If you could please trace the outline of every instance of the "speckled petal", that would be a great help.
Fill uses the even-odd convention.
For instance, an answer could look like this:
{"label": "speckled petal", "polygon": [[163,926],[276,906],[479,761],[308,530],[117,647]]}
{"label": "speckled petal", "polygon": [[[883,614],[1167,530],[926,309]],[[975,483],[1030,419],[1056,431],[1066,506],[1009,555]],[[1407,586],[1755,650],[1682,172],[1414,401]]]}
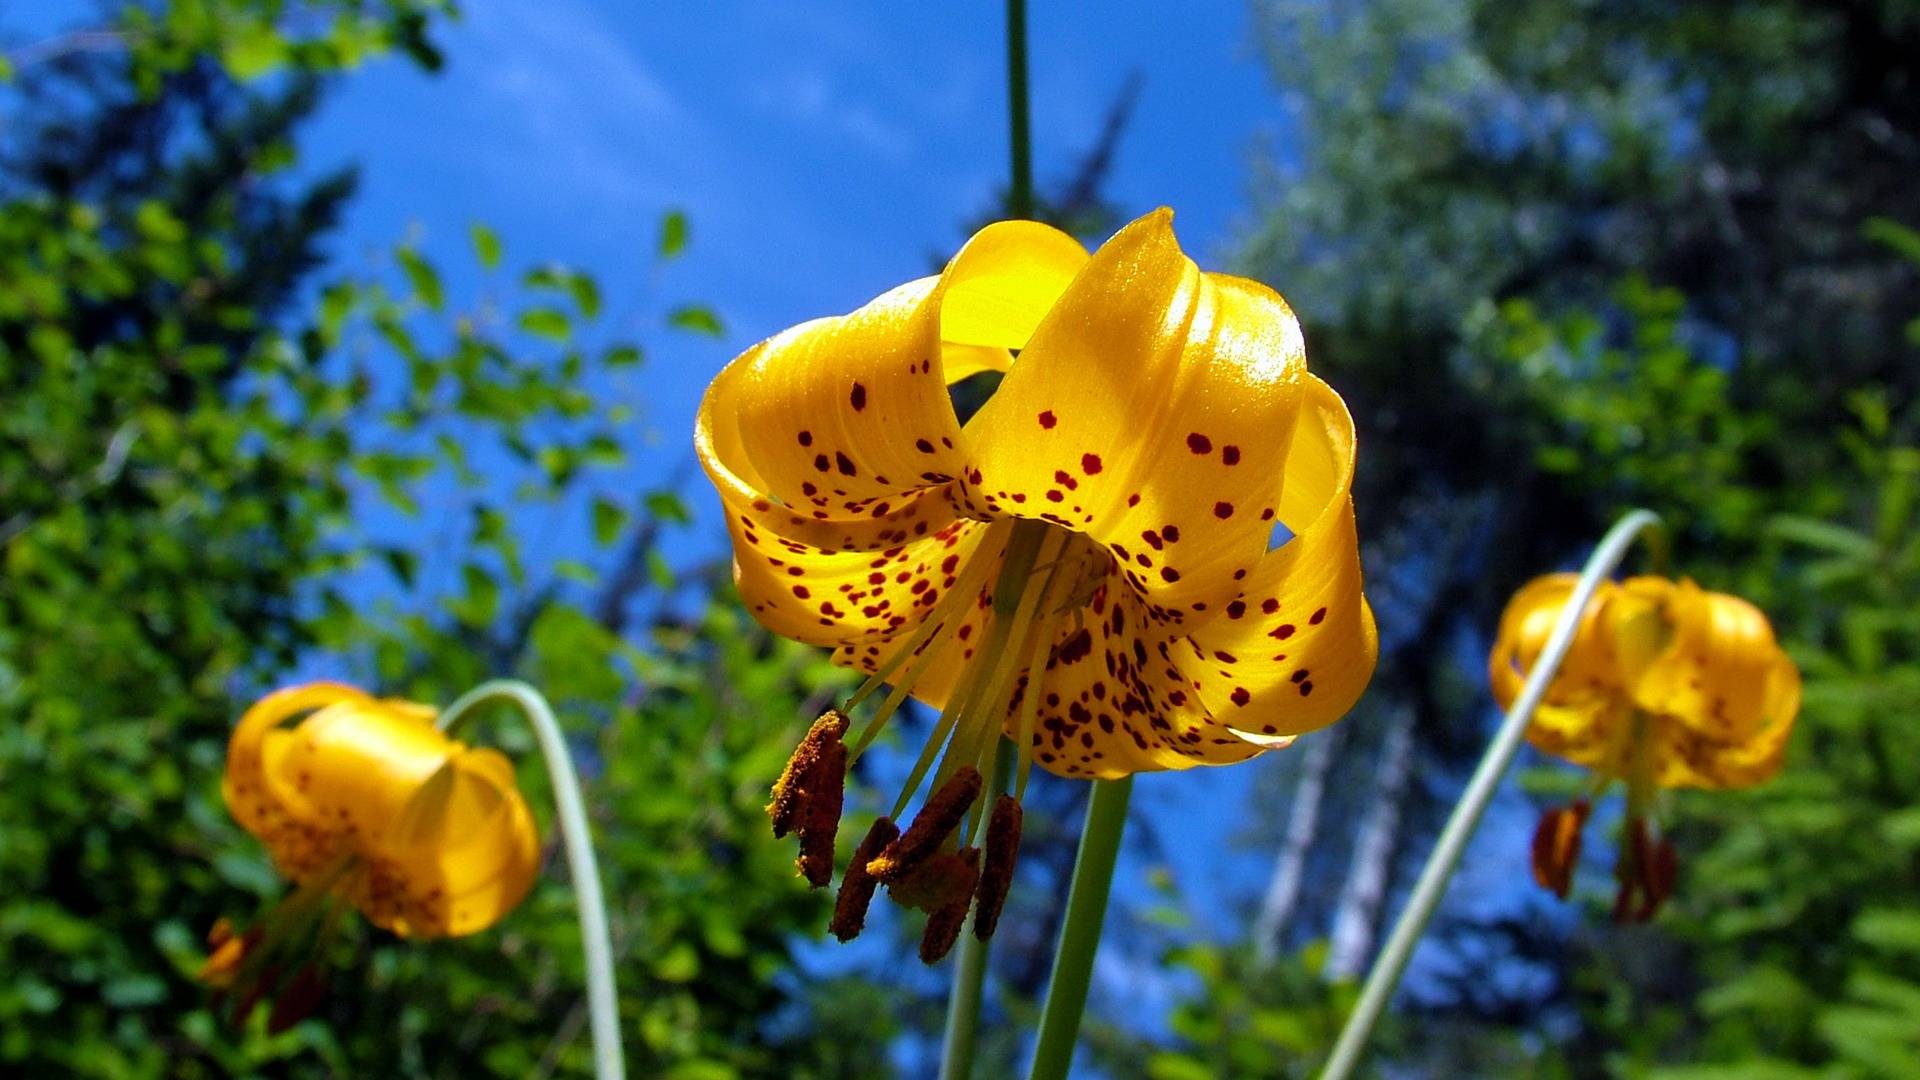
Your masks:
{"label": "speckled petal", "polygon": [[[1557,573],[1535,578],[1516,592],[1504,609],[1489,662],[1490,683],[1495,701],[1504,710],[1512,706],[1571,595],[1580,576],[1570,573]],[[1600,632],[1598,615],[1616,588],[1612,582],[1602,581],[1587,607],[1566,658],[1542,700],[1550,704],[1584,704],[1598,697],[1621,693],[1619,678],[1613,667],[1610,645]]]}
{"label": "speckled petal", "polygon": [[[1672,640],[1663,655],[1647,669],[1634,688],[1635,702],[1651,713],[1675,717],[1708,739],[1724,743],[1742,743],[1777,723],[1791,724],[1793,709],[1782,710],[1775,672],[1786,661],[1765,616],[1749,602],[1731,595],[1704,591],[1685,579],[1673,587],[1665,608],[1672,625]],[[1632,589],[1642,578],[1624,583]]]}
{"label": "speckled petal", "polygon": [[1102,246],[1040,324],[1001,386],[966,427],[972,457],[962,475],[964,501],[982,513],[1050,520],[1107,544],[1127,567],[1128,581],[1153,603],[1188,614],[1213,612],[1241,591],[1240,581],[1264,556],[1280,510],[1292,429],[1301,411],[1306,374],[1302,338],[1293,314],[1276,294],[1256,282],[1200,272],[1179,249],[1164,209],[1135,221]]}
{"label": "speckled petal", "polygon": [[1297,534],[1256,563],[1240,595],[1224,606],[1215,619],[1192,630],[1190,650],[1174,649],[1174,659],[1210,713],[1236,729],[1260,737],[1299,735],[1335,722],[1354,705],[1370,680],[1378,655],[1375,619],[1364,597],[1351,491],[1354,462],[1354,433],[1350,415],[1338,395],[1311,375],[1305,377],[1307,405],[1295,433],[1279,513]]}

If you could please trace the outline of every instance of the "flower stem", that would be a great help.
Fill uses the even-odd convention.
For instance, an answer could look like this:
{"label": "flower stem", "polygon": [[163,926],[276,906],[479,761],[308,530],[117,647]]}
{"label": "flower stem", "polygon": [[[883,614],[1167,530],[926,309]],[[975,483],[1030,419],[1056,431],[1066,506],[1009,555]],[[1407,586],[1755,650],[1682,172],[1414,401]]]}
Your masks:
{"label": "flower stem", "polygon": [[1062,1080],[1069,1075],[1077,1033],[1082,1017],[1124,825],[1132,783],[1131,776],[1093,783],[1080,846],[1077,856],[1030,1075],[1033,1080]]}
{"label": "flower stem", "polygon": [[1006,13],[1010,155],[1011,170],[1008,197],[1009,217],[1021,219],[1033,218],[1035,210],[1032,181],[1025,0],[1007,0]]}
{"label": "flower stem", "polygon": [[595,1072],[599,1080],[624,1080],[624,1064],[621,1050],[611,946],[601,884],[578,779],[563,733],[543,696],[528,684],[515,680],[493,680],[473,689],[453,702],[439,717],[439,726],[450,733],[478,704],[497,699],[514,703],[532,727],[548,770],[581,925]]}
{"label": "flower stem", "polygon": [[[962,933],[953,984],[951,988],[939,1073],[940,1080],[966,1080],[972,1073],[978,1022],[990,944],[977,938],[969,926]],[[980,797],[983,804],[1008,788],[1015,756],[1013,747],[1002,737],[995,752],[991,787]],[[977,901],[973,918],[977,918]]]}
{"label": "flower stem", "polygon": [[1665,549],[1658,515],[1640,508],[1620,518],[1595,548],[1519,695],[1507,713],[1437,841],[1390,936],[1371,969],[1355,1007],[1338,1038],[1320,1080],[1346,1080],[1359,1064],[1367,1039],[1402,976],[1420,936],[1432,916],[1472,834],[1520,746],[1533,713],[1570,648],[1582,613],[1601,583],[1618,566],[1636,536],[1651,526],[1650,547],[1657,553]]}

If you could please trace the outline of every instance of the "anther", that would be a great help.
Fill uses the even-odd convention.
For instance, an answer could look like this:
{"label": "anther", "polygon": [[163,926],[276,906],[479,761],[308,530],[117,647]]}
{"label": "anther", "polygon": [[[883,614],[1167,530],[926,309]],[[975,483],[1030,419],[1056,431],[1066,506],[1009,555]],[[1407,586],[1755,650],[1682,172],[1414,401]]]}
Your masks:
{"label": "anther", "polygon": [[978,888],[978,898],[974,922],[974,933],[979,940],[986,941],[993,935],[1009,891],[1021,839],[1023,812],[1021,803],[1010,795],[1002,793],[995,802],[989,819],[985,841],[985,855]]}
{"label": "anther", "polygon": [[876,820],[853,854],[852,860],[842,879],[829,928],[841,942],[850,941],[861,932],[868,909],[879,881],[867,871],[868,862],[899,837],[899,829],[890,818],[882,817]]}
{"label": "anther", "polygon": [[930,965],[937,963],[952,949],[965,922],[979,876],[980,848],[964,848],[949,857],[955,861],[959,875],[956,885],[964,885],[964,889],[956,889],[956,895],[941,906],[931,911],[920,943],[919,954],[923,963]]}
{"label": "anther", "polygon": [[771,820],[776,838],[783,838],[796,825],[801,806],[821,755],[828,745],[838,745],[848,726],[848,720],[836,710],[829,709],[815,721],[794,751],[773,788],[771,798],[766,810]]}
{"label": "anther", "polygon": [[[814,760],[803,781],[804,789],[795,827],[799,835],[801,849],[796,866],[814,889],[826,886],[832,878],[835,839],[843,805],[847,750],[836,734],[833,741],[826,743]],[[846,723],[842,719],[840,731],[844,731]]]}
{"label": "anther", "polygon": [[1645,818],[1635,817],[1628,822],[1628,842],[1616,871],[1619,886],[1613,911],[1613,918],[1616,923],[1649,921],[1671,892],[1677,871],[1675,850],[1665,838],[1652,839]]}
{"label": "anther", "polygon": [[1591,804],[1584,798],[1566,807],[1553,808],[1542,814],[1532,840],[1532,869],[1535,882],[1563,899],[1568,895],[1574,870],[1578,862],[1581,849],[1581,832],[1591,810]]}
{"label": "anther", "polygon": [[983,787],[982,776],[973,766],[963,766],[929,798],[904,835],[890,845],[868,864],[867,869],[873,876],[891,884],[944,843],[963,819]]}

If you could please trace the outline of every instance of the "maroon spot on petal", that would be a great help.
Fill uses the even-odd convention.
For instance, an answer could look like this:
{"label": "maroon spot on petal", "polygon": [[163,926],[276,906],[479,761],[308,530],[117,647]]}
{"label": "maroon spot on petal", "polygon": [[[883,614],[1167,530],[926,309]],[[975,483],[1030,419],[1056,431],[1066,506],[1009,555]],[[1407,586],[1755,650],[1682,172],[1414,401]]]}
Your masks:
{"label": "maroon spot on petal", "polygon": [[1141,495],[1137,492],[1130,495],[1127,501],[1127,506],[1132,507],[1137,506],[1141,499]]}
{"label": "maroon spot on petal", "polygon": [[1227,445],[1222,448],[1222,460],[1224,464],[1230,466],[1237,465],[1240,459],[1241,455],[1240,449],[1234,445]]}
{"label": "maroon spot on petal", "polygon": [[1179,541],[1180,537],[1180,531],[1177,526],[1171,524],[1167,524],[1160,530],[1160,534],[1167,543],[1175,543]]}
{"label": "maroon spot on petal", "polygon": [[1279,601],[1275,598],[1268,598],[1262,602],[1261,607],[1263,613],[1270,614],[1276,613],[1279,607]]}
{"label": "maroon spot on petal", "polygon": [[854,463],[842,452],[836,451],[834,456],[836,465],[840,473],[849,477],[857,475]]}
{"label": "maroon spot on petal", "polygon": [[813,439],[811,432],[807,430],[803,430],[798,433],[798,443],[803,447],[811,446]]}
{"label": "maroon spot on petal", "polygon": [[1176,570],[1171,567],[1163,567],[1160,572],[1160,575],[1164,581],[1171,583],[1179,580],[1180,575]]}
{"label": "maroon spot on petal", "polygon": [[1164,544],[1160,536],[1156,533],[1150,530],[1148,531],[1143,531],[1141,535],[1143,540],[1151,547],[1156,550],[1163,550]]}
{"label": "maroon spot on petal", "polygon": [[811,482],[803,482],[802,486],[802,490],[804,494],[810,497],[816,495],[818,491],[818,487]]}
{"label": "maroon spot on petal", "polygon": [[1228,519],[1234,514],[1234,507],[1230,502],[1220,501],[1215,503],[1213,510],[1215,516],[1220,519]]}
{"label": "maroon spot on petal", "polygon": [[807,586],[801,585],[796,585],[792,587],[793,596],[802,600],[810,598],[810,590]]}
{"label": "maroon spot on petal", "polygon": [[1228,604],[1225,611],[1229,618],[1234,619],[1239,619],[1245,614],[1245,603],[1239,600],[1235,600]]}
{"label": "maroon spot on petal", "polygon": [[1098,454],[1086,453],[1082,455],[1081,464],[1083,472],[1089,476],[1102,472],[1103,464]]}
{"label": "maroon spot on petal", "polygon": [[1326,607],[1321,607],[1312,614],[1309,619],[1310,625],[1319,625],[1324,619],[1327,613]]}
{"label": "maroon spot on petal", "polygon": [[1279,640],[1285,640],[1293,636],[1296,630],[1295,626],[1291,624],[1284,624],[1269,632],[1269,636]]}
{"label": "maroon spot on petal", "polygon": [[815,467],[818,471],[825,472],[830,470],[831,466],[830,460],[824,454],[816,456],[814,463]]}
{"label": "maroon spot on petal", "polygon": [[1212,444],[1209,438],[1203,434],[1195,432],[1187,436],[1186,442],[1190,450],[1196,454],[1208,454],[1212,448]]}
{"label": "maroon spot on petal", "polygon": [[916,440],[916,447],[922,454],[930,454],[934,452],[934,446],[927,440],[923,438]]}
{"label": "maroon spot on petal", "polygon": [[850,396],[850,400],[853,408],[857,411],[863,410],[867,401],[867,393],[863,384],[855,381]]}
{"label": "maroon spot on petal", "polygon": [[1040,426],[1044,429],[1050,429],[1054,428],[1057,422],[1057,418],[1051,410],[1038,413],[1038,421]]}
{"label": "maroon spot on petal", "polygon": [[1306,697],[1312,692],[1313,686],[1312,681],[1304,681],[1299,684],[1299,692],[1302,697]]}
{"label": "maroon spot on petal", "polygon": [[1245,707],[1250,701],[1250,692],[1244,687],[1236,687],[1230,696],[1231,699],[1235,705]]}
{"label": "maroon spot on petal", "polygon": [[1296,669],[1289,678],[1295,683],[1300,683],[1306,680],[1310,673],[1308,669]]}
{"label": "maroon spot on petal", "polygon": [[1062,492],[1056,489],[1046,491],[1046,497],[1049,501],[1057,503],[1064,501],[1064,496]]}

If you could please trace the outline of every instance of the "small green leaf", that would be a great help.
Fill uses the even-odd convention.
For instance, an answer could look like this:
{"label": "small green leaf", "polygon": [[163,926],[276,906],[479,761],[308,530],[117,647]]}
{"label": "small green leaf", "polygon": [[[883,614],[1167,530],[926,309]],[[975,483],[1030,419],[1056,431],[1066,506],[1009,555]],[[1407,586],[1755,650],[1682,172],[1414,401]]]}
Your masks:
{"label": "small green leaf", "polygon": [[676,209],[665,213],[661,220],[658,247],[658,254],[663,259],[671,259],[683,253],[689,240],[689,225],[687,217],[683,211]]}
{"label": "small green leaf", "polygon": [[497,268],[502,258],[502,247],[497,233],[486,224],[475,222],[470,225],[470,238],[476,257],[484,268],[489,270]]}
{"label": "small green leaf", "polygon": [[595,497],[592,506],[592,527],[597,542],[602,545],[610,544],[616,540],[624,527],[628,517],[627,511],[612,501],[603,497]]}
{"label": "small green leaf", "polygon": [[403,246],[395,252],[416,296],[434,312],[444,308],[444,293],[441,280],[436,270],[417,251]]}
{"label": "small green leaf", "polygon": [[673,328],[715,337],[723,336],[724,331],[721,321],[712,309],[703,305],[689,304],[675,308],[668,316],[669,325]]}
{"label": "small green leaf", "polygon": [[565,343],[571,337],[571,324],[565,313],[556,308],[540,307],[524,311],[519,318],[519,326],[527,332],[556,343]]}

